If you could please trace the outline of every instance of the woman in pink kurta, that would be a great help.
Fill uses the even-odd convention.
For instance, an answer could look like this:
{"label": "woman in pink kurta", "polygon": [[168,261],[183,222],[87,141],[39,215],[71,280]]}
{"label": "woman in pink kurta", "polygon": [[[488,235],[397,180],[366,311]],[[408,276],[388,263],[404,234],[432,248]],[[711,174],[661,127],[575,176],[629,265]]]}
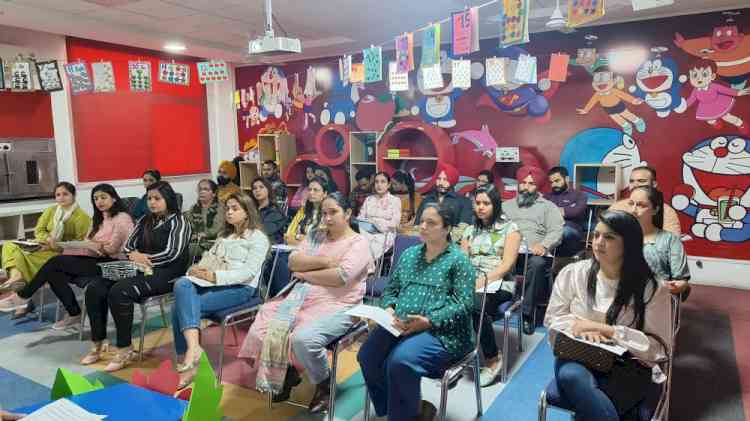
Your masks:
{"label": "woman in pink kurta", "polygon": [[371,223],[376,227],[378,232],[370,232],[360,228],[360,233],[367,239],[375,259],[381,257],[386,251],[392,247],[395,239],[395,234],[399,226],[401,218],[401,200],[389,192],[390,186],[390,177],[384,172],[380,172],[376,174],[374,182],[374,194],[368,197],[365,201],[360,211],[358,218]]}
{"label": "woman in pink kurta", "polygon": [[[346,197],[337,192],[327,197],[321,204],[322,222],[326,228],[307,236],[298,249],[290,255],[289,266],[296,281],[261,307],[239,353],[239,357],[249,361],[248,385],[261,391],[273,393],[275,401],[287,400],[292,387],[300,382],[297,370],[306,372],[312,383],[318,385],[313,401],[310,405],[311,410],[321,410],[327,401],[329,375],[326,346],[344,333],[352,324],[352,319],[343,313],[353,306],[361,303],[365,290],[365,280],[373,265],[367,241],[350,228],[351,209]],[[294,366],[287,370],[289,362]]]}
{"label": "woman in pink kurta", "polygon": [[696,119],[705,121],[716,129],[720,129],[725,121],[737,127],[742,135],[750,135],[750,128],[737,116],[730,113],[735,103],[735,97],[750,94],[750,88],[736,90],[716,82],[717,68],[715,62],[704,59],[699,59],[690,66],[690,83],[694,88],[687,100],[687,108],[697,102]]}

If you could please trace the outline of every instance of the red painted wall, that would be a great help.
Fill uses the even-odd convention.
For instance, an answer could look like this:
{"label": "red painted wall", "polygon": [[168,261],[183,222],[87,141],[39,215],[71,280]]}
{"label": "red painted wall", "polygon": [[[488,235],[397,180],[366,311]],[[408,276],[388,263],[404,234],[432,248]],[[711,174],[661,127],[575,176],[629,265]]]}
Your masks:
{"label": "red painted wall", "polygon": [[27,138],[50,138],[54,137],[50,94],[42,92],[10,92],[0,91],[0,137]]}
{"label": "red painted wall", "polygon": [[[117,92],[101,94],[83,94],[72,97],[72,107],[79,181],[91,181],[138,178],[146,168],[156,168],[166,175],[182,175],[208,172],[210,167],[205,87],[199,83],[195,65],[191,66],[190,83],[188,87],[158,82],[159,61],[176,61],[182,63],[196,63],[198,59],[172,56],[158,52],[75,38],[67,38],[68,61],[81,59],[90,62],[102,60],[113,62]],[[128,60],[140,60],[151,61],[153,80],[151,93],[130,92],[128,74]]]}
{"label": "red painted wall", "polygon": [[[626,104],[626,108],[644,120],[646,127],[643,133],[633,128],[631,144],[636,146],[640,159],[657,168],[659,186],[666,198],[678,211],[686,238],[685,246],[691,255],[750,260],[750,136],[726,121],[720,129],[696,118],[697,103],[686,109],[672,110],[668,116],[659,116],[656,109],[646,103]],[[584,107],[594,93],[591,74],[582,66],[570,65],[567,81],[542,92],[537,85],[525,85],[536,99],[535,106],[524,104],[522,90],[508,92],[495,101],[489,96],[483,78],[474,80],[469,90],[460,92],[452,107],[456,123],[446,128],[455,151],[453,163],[468,184],[484,165],[494,166],[496,172],[511,177],[513,169],[495,165],[472,140],[478,141],[483,125],[498,146],[517,146],[525,148],[526,161],[533,160],[545,169],[563,163],[602,162],[604,155],[617,159],[612,139],[622,145],[625,138],[619,125],[597,104],[587,115],[579,115],[576,109]],[[620,59],[624,69],[617,72],[624,82],[623,92],[636,84],[636,72],[647,60],[672,58],[677,66],[672,94],[677,104],[694,90],[689,81],[683,84],[677,81],[679,75],[687,75],[696,58],[674,43],[678,32],[692,43],[704,43],[703,49],[712,47],[710,35],[726,24],[727,17],[718,12],[580,29],[570,35],[553,32],[531,35],[531,42],[519,47],[538,58],[538,78],[545,78],[551,53],[564,52],[575,58],[579,48],[590,46],[605,54],[611,51],[641,50],[641,58]],[[290,101],[282,101],[282,119],[271,116],[256,126],[246,128],[244,117],[250,113],[253,103],[238,113],[241,147],[269,122],[277,125],[283,121],[297,137],[299,150],[311,151],[323,109],[345,106],[347,94],[325,86],[312,104],[312,114],[318,118],[304,129],[304,113]],[[729,50],[713,57],[715,61],[739,62],[739,81],[750,87],[750,9],[744,9],[734,22],[744,38],[733,33]],[[360,98],[373,97],[355,104],[356,117],[346,120],[351,130],[362,130],[364,124],[382,130],[389,118],[381,119],[383,111],[378,105],[378,98],[388,94],[385,81],[366,85],[359,92]],[[338,80],[338,57],[310,62],[292,63],[281,67],[291,93],[295,72],[303,83],[307,66],[324,67]],[[417,88],[416,72],[410,72],[410,91],[398,95],[407,109],[417,106],[419,114],[410,118],[431,122],[435,119],[425,113],[424,96]],[[257,83],[267,67],[245,67],[237,70],[237,89],[258,89]],[[482,50],[467,57],[476,65],[483,65],[485,58],[505,54],[493,39],[482,41]],[[736,97],[731,113],[750,125],[750,96]],[[719,195],[730,196],[735,203],[729,218],[719,221],[714,215],[720,210],[716,200]],[[706,155],[713,160],[700,164],[709,171],[699,171],[690,158]],[[722,142],[721,138],[734,145],[730,155],[725,154],[727,146],[709,147],[702,142]],[[584,37],[591,33],[599,38],[588,45]],[[666,47],[659,58],[651,48]],[[695,193],[704,189],[708,199]],[[451,74],[444,74],[447,84]],[[361,61],[361,53],[354,60]]]}

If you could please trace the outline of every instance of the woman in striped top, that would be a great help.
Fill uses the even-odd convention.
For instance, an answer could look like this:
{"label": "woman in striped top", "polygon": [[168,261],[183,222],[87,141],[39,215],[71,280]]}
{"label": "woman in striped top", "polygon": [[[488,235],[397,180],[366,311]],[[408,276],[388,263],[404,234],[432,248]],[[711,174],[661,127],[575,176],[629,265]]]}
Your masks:
{"label": "woman in striped top", "polygon": [[149,212],[139,220],[133,232],[125,243],[124,251],[130,261],[134,262],[139,268],[137,276],[116,280],[101,278],[89,283],[86,293],[86,308],[90,321],[94,346],[90,352],[82,358],[81,363],[85,365],[92,364],[101,358],[102,342],[106,337],[107,314],[110,310],[115,322],[117,337],[116,345],[119,351],[105,369],[107,371],[116,371],[128,365],[136,355],[131,345],[134,303],[148,297],[165,294],[172,291],[174,279],[185,274],[189,261],[188,245],[191,234],[190,224],[178,207],[176,194],[168,183],[160,181],[150,185],[147,192]]}

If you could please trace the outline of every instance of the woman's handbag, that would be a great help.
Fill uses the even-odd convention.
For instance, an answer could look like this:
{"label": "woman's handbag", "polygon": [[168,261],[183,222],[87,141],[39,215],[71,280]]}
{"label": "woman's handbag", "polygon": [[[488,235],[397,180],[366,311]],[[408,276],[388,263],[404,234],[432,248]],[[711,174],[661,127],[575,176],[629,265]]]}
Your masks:
{"label": "woman's handbag", "polygon": [[198,263],[197,266],[210,271],[214,272],[228,269],[228,264],[226,260],[209,251],[203,254],[201,259]]}
{"label": "woman's handbag", "polygon": [[553,354],[558,358],[577,362],[592,370],[603,373],[608,373],[612,369],[615,360],[616,354],[595,346],[573,339],[561,332],[557,332],[553,346]]}

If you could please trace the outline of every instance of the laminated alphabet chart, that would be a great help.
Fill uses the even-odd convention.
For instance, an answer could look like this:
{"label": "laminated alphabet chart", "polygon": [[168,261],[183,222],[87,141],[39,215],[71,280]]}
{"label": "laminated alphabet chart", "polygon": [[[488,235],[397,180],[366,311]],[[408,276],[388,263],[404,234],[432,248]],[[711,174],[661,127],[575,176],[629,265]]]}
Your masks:
{"label": "laminated alphabet chart", "polygon": [[466,89],[471,88],[471,60],[461,60],[453,59],[452,62],[452,83],[454,87]]}
{"label": "laminated alphabet chart", "polygon": [[185,86],[189,86],[189,81],[190,69],[189,65],[171,62],[165,62],[161,61],[159,65],[159,81],[166,83]]}
{"label": "laminated alphabet chart", "polygon": [[529,42],[529,30],[528,26],[529,12],[529,0],[500,0],[500,43],[501,47],[505,47]]}
{"label": "laminated alphabet chart", "polygon": [[71,88],[71,93],[75,95],[90,92],[93,90],[93,83],[87,67],[86,63],[82,61],[76,62],[65,64],[65,69]]}
{"label": "laminated alphabet chart", "polygon": [[14,91],[29,91],[33,90],[33,85],[31,77],[31,63],[24,61],[17,61],[12,64],[10,76],[10,88]]}
{"label": "laminated alphabet chart", "polygon": [[101,93],[114,92],[116,88],[112,63],[108,61],[103,61],[97,62],[91,64],[94,86],[94,92]]}
{"label": "laminated alphabet chart", "polygon": [[604,0],[568,0],[568,14],[567,27],[577,27],[599,19],[605,15]]}
{"label": "laminated alphabet chart", "polygon": [[129,72],[130,90],[136,92],[149,92],[152,90],[152,86],[151,63],[147,61],[128,61]]}
{"label": "laminated alphabet chart", "polygon": [[213,60],[206,62],[198,62],[197,65],[199,81],[202,84],[225,81],[229,79],[228,67],[225,61],[219,60]]}
{"label": "laminated alphabet chart", "polygon": [[56,60],[46,61],[36,63],[38,77],[41,89],[47,92],[59,91],[63,89],[63,86],[59,71],[58,64]]}
{"label": "laminated alphabet chart", "polygon": [[391,61],[389,64],[389,90],[392,92],[409,91],[409,77],[408,72],[403,72],[399,71],[397,62]]}

